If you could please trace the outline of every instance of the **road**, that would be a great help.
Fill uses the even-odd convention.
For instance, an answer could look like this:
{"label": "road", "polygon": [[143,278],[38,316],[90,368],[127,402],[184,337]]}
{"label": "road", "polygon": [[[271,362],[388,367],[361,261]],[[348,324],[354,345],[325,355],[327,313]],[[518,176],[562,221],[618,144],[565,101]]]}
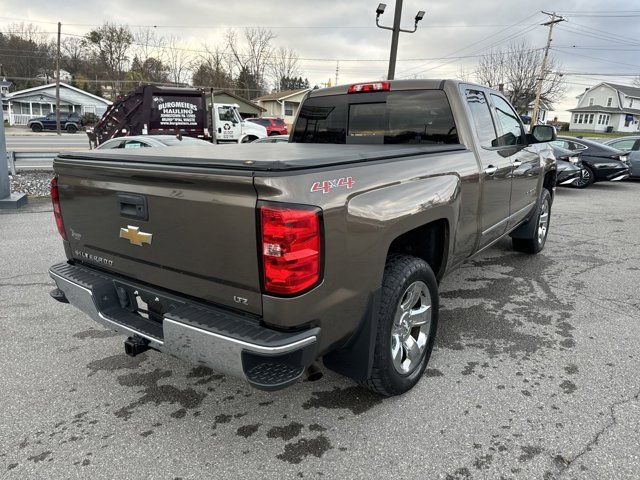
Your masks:
{"label": "road", "polygon": [[75,134],[70,134],[64,133],[59,136],[54,134],[53,135],[48,133],[42,134],[6,135],[7,151],[21,151],[36,152],[40,151],[49,152],[55,152],[73,150],[83,150],[89,148],[88,139],[87,135],[83,132],[79,132]]}
{"label": "road", "polygon": [[39,134],[27,133],[21,135],[13,134],[6,135],[7,151],[36,153],[32,158],[26,159],[22,159],[16,162],[16,167],[20,170],[45,170],[52,169],[53,158],[35,158],[38,153],[56,153],[77,150],[85,150],[89,148],[87,136],[84,132],[79,132],[75,134],[70,134],[64,133],[59,136],[48,132]]}
{"label": "road", "polygon": [[0,353],[0,405],[0,477],[8,479],[43,478],[234,478],[253,479],[316,478],[473,479],[640,478],[640,299],[640,182],[596,184],[586,190],[560,189],[552,213],[552,228],[546,248],[538,257],[515,253],[506,239],[443,279],[441,322],[436,345],[427,374],[411,393],[384,400],[329,371],[318,383],[301,382],[288,389],[273,393],[255,391],[242,382],[152,351],[132,359],[123,354],[123,337],[102,329],[77,310],[47,298],[53,283],[45,273],[48,266],[64,258],[48,203],[32,203],[27,211],[0,214],[0,245],[4,252],[0,264]]}

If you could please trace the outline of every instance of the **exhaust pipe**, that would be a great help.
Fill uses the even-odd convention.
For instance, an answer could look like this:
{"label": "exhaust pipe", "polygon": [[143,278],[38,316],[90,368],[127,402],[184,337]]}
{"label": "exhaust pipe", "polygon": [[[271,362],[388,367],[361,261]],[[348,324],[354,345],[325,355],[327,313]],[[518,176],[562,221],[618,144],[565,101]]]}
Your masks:
{"label": "exhaust pipe", "polygon": [[317,362],[314,362],[307,368],[306,373],[306,377],[307,381],[312,382],[318,381],[319,380],[323,377],[323,373],[322,370]]}

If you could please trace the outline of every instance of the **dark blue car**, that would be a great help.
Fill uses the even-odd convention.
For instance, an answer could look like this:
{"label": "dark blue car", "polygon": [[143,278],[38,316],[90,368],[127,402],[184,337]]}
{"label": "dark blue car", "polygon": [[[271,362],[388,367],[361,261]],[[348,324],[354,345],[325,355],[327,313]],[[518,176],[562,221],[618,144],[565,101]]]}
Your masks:
{"label": "dark blue car", "polygon": [[[44,130],[56,130],[56,113],[53,112],[45,116],[32,119],[28,122],[27,127],[31,129],[34,132],[40,132]],[[73,133],[77,132],[81,125],[81,122],[79,114],[75,112],[60,112],[60,123],[61,129],[66,131],[69,133]]]}

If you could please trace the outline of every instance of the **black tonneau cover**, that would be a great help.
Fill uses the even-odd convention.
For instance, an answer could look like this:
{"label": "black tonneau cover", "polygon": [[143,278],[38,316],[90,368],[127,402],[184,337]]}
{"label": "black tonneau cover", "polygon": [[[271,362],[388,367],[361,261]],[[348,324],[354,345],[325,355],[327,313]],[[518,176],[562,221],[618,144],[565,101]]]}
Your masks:
{"label": "black tonneau cover", "polygon": [[466,150],[465,146],[460,144],[450,145],[346,145],[324,144],[285,143],[267,144],[255,144],[217,145],[175,146],[159,148],[97,150],[60,153],[58,159],[82,160],[147,164],[161,164],[188,167],[204,167],[264,171],[282,171],[303,169],[367,161],[383,160],[403,157]]}

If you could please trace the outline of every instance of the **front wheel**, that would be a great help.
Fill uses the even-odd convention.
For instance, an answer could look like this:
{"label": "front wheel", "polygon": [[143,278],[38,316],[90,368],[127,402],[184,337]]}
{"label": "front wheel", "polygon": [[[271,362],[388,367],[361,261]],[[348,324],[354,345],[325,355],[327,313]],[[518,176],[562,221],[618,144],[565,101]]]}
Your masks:
{"label": "front wheel", "polygon": [[[530,220],[524,225],[532,227],[527,229],[528,235],[525,237],[517,237],[512,238],[513,248],[518,251],[526,253],[535,254],[539,253],[544,247],[548,234],[550,224],[551,206],[551,197],[548,189],[543,189],[539,204],[536,211]],[[529,222],[534,222],[534,225],[530,225]]]}
{"label": "front wheel", "polygon": [[253,140],[257,140],[257,137],[250,135],[249,135],[245,137],[241,140],[241,143],[249,143],[255,141]]}
{"label": "front wheel", "polygon": [[77,126],[73,124],[70,124],[66,126],[66,131],[69,133],[76,133],[78,130]]}
{"label": "front wheel", "polygon": [[42,132],[43,128],[41,124],[39,124],[35,123],[37,124],[32,124],[31,127],[32,131],[36,133]]}
{"label": "front wheel", "polygon": [[394,255],[388,258],[383,279],[373,362],[371,373],[363,385],[380,395],[391,396],[402,394],[415,386],[425,371],[434,343],[437,329],[439,301],[436,278],[430,267],[424,260],[406,255]]}

